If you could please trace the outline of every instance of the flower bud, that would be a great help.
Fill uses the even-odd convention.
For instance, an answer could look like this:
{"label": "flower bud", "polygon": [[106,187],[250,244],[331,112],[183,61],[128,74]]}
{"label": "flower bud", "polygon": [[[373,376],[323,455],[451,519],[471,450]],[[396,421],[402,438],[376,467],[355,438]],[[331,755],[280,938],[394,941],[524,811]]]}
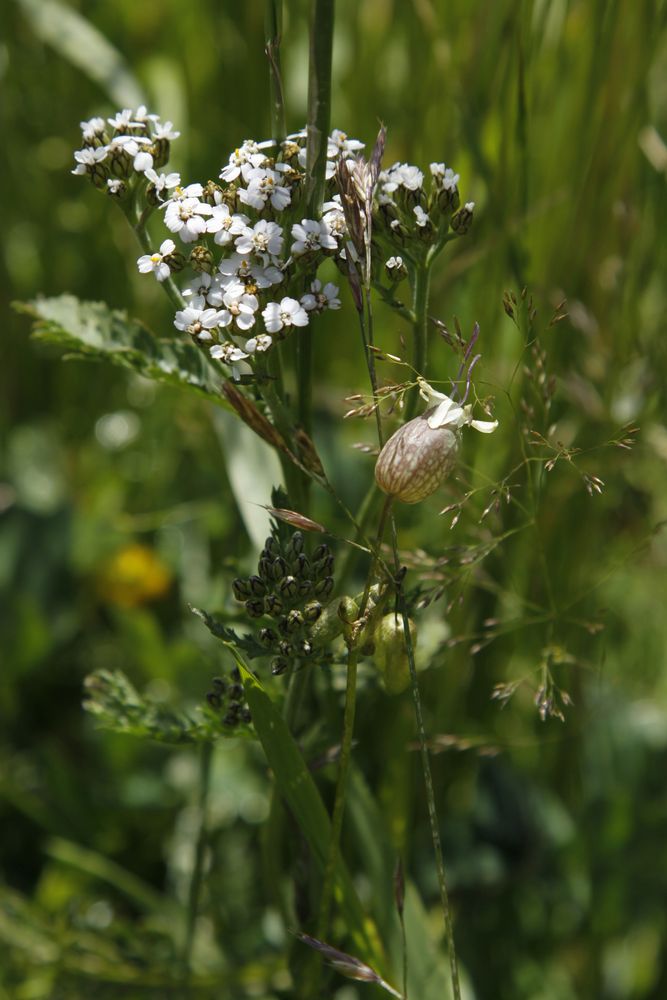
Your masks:
{"label": "flower bud", "polygon": [[238,578],[232,581],[232,590],[236,600],[243,601],[247,599],[251,596],[251,591],[249,581],[241,578]]}
{"label": "flower bud", "polygon": [[458,235],[465,235],[471,227],[473,219],[474,202],[468,202],[456,212],[452,216],[450,222],[451,229]]}
{"label": "flower bud", "polygon": [[189,261],[191,267],[197,272],[212,274],[215,270],[212,252],[207,247],[198,244],[194,246],[190,254]]}
{"label": "flower bud", "polygon": [[454,466],[458,450],[458,434],[448,426],[433,428],[429,425],[428,418],[430,410],[400,427],[385,444],[376,462],[375,476],[378,486],[387,494],[406,503],[416,503],[431,495],[440,485]]}
{"label": "flower bud", "polygon": [[[374,662],[382,674],[385,688],[388,694],[399,694],[408,687],[410,680],[410,670],[405,638],[404,624],[402,616],[392,612],[383,617],[374,635],[375,647]],[[409,629],[413,648],[417,642],[417,630],[414,622],[409,619]]]}

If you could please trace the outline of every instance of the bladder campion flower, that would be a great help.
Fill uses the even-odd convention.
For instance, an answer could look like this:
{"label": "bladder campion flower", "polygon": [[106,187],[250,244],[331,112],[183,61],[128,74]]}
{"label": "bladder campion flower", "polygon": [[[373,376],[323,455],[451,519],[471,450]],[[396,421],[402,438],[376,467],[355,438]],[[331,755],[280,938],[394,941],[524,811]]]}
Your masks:
{"label": "bladder campion flower", "polygon": [[375,466],[375,478],[383,492],[406,503],[417,503],[434,493],[454,466],[459,448],[459,428],[468,425],[483,433],[490,433],[497,428],[497,421],[481,421],[472,418],[472,404],[464,405],[435,390],[424,379],[418,378],[420,395],[431,405],[423,414],[409,421],[396,431],[383,447]]}

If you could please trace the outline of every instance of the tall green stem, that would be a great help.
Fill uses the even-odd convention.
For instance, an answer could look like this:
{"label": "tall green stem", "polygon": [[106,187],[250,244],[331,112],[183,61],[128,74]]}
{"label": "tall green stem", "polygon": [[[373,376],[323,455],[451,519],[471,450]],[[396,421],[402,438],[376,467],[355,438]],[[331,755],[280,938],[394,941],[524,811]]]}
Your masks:
{"label": "tall green stem", "polygon": [[207,825],[206,818],[210,781],[210,776],[213,745],[205,742],[201,748],[200,757],[198,812],[199,824],[192,872],[189,888],[183,956],[184,976],[189,977],[194,939],[203,875],[207,833]]}
{"label": "tall green stem", "polygon": [[270,75],[271,111],[271,138],[279,142],[284,138],[286,133],[284,98],[280,59],[280,47],[282,27],[282,0],[266,0],[265,13],[265,51],[269,61]]}
{"label": "tall green stem", "polygon": [[[413,293],[413,312],[414,316],[413,335],[413,357],[412,364],[418,374],[425,377],[427,364],[428,316],[428,306],[430,286],[431,262],[427,260],[417,265]],[[415,416],[418,400],[418,390],[415,386],[408,395],[404,417],[406,422]]]}
{"label": "tall green stem", "polygon": [[312,219],[319,216],[324,198],[327,150],[331,113],[331,75],[334,20],[334,0],[313,0],[310,30],[308,108],[306,184],[306,199],[307,211]]}
{"label": "tall green stem", "polygon": [[[305,186],[307,216],[312,219],[320,218],[324,198],[328,135],[330,131],[331,109],[331,76],[334,20],[334,0],[314,0],[310,28],[306,177]],[[308,435],[312,437],[312,370],[313,364],[312,335],[304,329],[298,336],[296,352],[297,382],[297,411],[299,424]],[[309,483],[303,487],[307,499]]]}

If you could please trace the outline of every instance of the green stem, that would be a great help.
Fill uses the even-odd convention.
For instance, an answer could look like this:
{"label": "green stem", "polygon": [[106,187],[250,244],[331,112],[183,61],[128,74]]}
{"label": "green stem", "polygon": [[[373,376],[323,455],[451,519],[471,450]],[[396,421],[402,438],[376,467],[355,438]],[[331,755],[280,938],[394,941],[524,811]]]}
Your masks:
{"label": "green stem", "polygon": [[[403,588],[401,581],[397,587],[397,597],[398,609],[403,621],[404,636],[410,672],[412,692],[419,742],[421,762],[425,785],[430,828],[436,866],[450,967],[453,994],[454,1000],[461,1000],[461,995],[457,956],[455,946],[452,915],[448,892],[431,769],[413,645]],[[395,523],[392,518],[394,560],[397,579],[400,571]]]}
{"label": "green stem", "polygon": [[210,776],[213,745],[205,742],[201,747],[200,761],[198,811],[199,817],[199,827],[195,849],[195,855],[189,889],[184,946],[183,951],[183,965],[185,976],[189,977],[198,909],[203,877],[204,863],[207,835],[206,815],[210,783]]}
{"label": "green stem", "polygon": [[327,145],[330,130],[331,92],[331,77],[335,0],[314,0],[310,28],[307,148],[306,181],[306,204],[309,217],[318,219],[324,199]]}
{"label": "green stem", "polygon": [[333,892],[335,873],[341,834],[345,802],[345,795],[350,762],[356,705],[356,686],[359,651],[353,647],[348,651],[346,690],[343,729],[337,782],[332,821],[329,849],[324,879],[324,884],[320,906],[317,937],[322,941],[327,936]]}
{"label": "green stem", "polygon": [[271,119],[271,138],[279,142],[283,140],[286,134],[284,96],[280,60],[280,47],[282,27],[282,0],[266,0],[265,13],[265,49],[270,69]]}
{"label": "green stem", "polygon": [[[428,303],[430,287],[431,261],[427,260],[416,267],[412,309],[414,316],[413,330],[414,334],[413,357],[413,366],[417,374],[425,377],[427,364],[428,314]],[[408,394],[404,417],[406,422],[415,416],[419,395],[416,385]]]}

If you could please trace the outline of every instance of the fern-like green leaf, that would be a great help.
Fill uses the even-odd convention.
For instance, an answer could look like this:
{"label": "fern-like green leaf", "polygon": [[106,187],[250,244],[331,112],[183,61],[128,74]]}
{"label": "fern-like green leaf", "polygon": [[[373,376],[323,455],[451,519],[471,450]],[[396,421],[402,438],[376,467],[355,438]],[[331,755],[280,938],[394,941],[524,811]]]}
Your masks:
{"label": "fern-like green leaf", "polygon": [[112,362],[155,381],[186,387],[228,409],[229,405],[219,390],[222,379],[203,352],[188,340],[159,338],[139,321],[129,318],[124,311],[111,309],[105,303],[82,301],[70,294],[52,298],[38,298],[32,301],[15,303],[15,308],[34,319],[32,337],[39,341],[56,345],[65,349],[65,358]]}

